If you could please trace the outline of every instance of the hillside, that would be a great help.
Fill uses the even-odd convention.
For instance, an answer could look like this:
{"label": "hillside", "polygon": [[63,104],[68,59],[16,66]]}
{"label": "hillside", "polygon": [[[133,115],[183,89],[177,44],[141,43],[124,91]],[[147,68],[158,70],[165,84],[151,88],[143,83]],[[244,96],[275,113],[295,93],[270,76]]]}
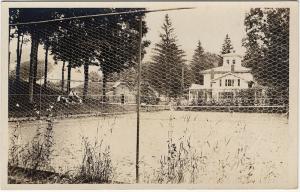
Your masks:
{"label": "hillside", "polygon": [[34,103],[29,103],[29,96],[28,92],[29,88],[29,83],[21,80],[18,84],[13,78],[9,78],[9,118],[30,117],[34,117],[38,118],[41,117],[46,116],[50,113],[48,109],[52,108],[52,115],[57,116],[64,116],[86,114],[109,113],[115,113],[126,112],[135,110],[135,106],[130,107],[123,105],[116,105],[106,104],[102,103],[100,99],[92,98],[88,98],[82,103],[67,104],[60,102],[59,104],[57,101],[58,96],[63,95],[67,96],[65,92],[53,87],[44,88],[43,86],[36,84],[34,88]]}

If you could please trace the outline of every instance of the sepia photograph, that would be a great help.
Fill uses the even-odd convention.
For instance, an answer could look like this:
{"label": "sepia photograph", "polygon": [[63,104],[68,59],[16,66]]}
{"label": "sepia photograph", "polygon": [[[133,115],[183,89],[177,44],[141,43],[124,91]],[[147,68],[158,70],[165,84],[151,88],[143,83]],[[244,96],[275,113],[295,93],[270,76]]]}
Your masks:
{"label": "sepia photograph", "polygon": [[[56,188],[72,186],[68,184],[99,184],[108,188],[115,186],[122,188],[133,186],[175,188],[179,187],[198,188],[263,188],[292,189],[298,186],[297,144],[298,140],[297,124],[298,70],[298,2],[239,3],[233,2],[211,3],[207,2],[167,3],[150,2],[116,3],[27,3],[7,3],[2,3],[2,21],[1,78],[2,112],[1,134],[4,138],[2,174],[6,188],[17,188],[26,184],[43,184],[49,188],[55,184]],[[33,189],[34,185],[24,185]]]}

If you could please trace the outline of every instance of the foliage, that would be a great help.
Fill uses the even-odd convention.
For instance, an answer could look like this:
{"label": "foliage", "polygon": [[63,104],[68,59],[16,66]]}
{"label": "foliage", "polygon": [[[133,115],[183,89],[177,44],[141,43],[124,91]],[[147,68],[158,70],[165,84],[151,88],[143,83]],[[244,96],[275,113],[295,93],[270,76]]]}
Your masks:
{"label": "foliage", "polygon": [[22,167],[28,170],[29,174],[35,172],[33,171],[42,170],[46,171],[51,169],[50,163],[53,150],[54,141],[53,134],[53,126],[52,107],[48,108],[48,117],[46,121],[47,123],[46,127],[43,127],[42,121],[37,129],[33,139],[24,146],[20,146],[20,135],[21,134],[17,133],[19,125],[17,127],[12,136],[11,142],[10,153],[10,161],[9,166],[18,167]]}
{"label": "foliage", "polygon": [[108,79],[107,80],[111,82],[115,82],[119,81],[122,82],[126,82],[126,83],[132,90],[137,84],[137,77],[138,75],[136,69],[134,67],[130,67],[132,68],[125,69],[122,71],[118,73],[116,72],[112,73]]}
{"label": "foliage", "polygon": [[221,54],[224,54],[231,53],[233,50],[234,49],[232,45],[231,40],[228,34],[226,34],[223,45],[222,46]]}
{"label": "foliage", "polygon": [[202,71],[205,70],[215,67],[217,67],[221,61],[221,57],[215,54],[210,53],[208,52],[204,52],[204,50],[201,45],[201,43],[202,42],[198,41],[197,48],[195,49],[193,57],[191,63],[190,63],[192,75],[193,77],[193,83],[199,84],[203,84],[203,77],[201,74]]}
{"label": "foliage", "polygon": [[[124,69],[135,66],[137,59],[139,32],[138,34],[139,27],[138,23],[139,18],[145,15],[141,12],[137,12],[132,14],[119,14],[107,16],[95,17],[90,17],[82,19],[74,19],[55,22],[48,22],[36,24],[24,25],[18,25],[25,28],[23,30],[31,35],[31,41],[30,74],[29,76],[31,101],[32,103],[33,87],[36,80],[36,71],[39,43],[43,42],[45,49],[50,48],[53,56],[57,59],[67,62],[70,69],[79,66],[84,65],[85,69],[85,78],[84,93],[87,94],[88,84],[88,73],[89,65],[99,65],[103,74],[103,84],[106,85],[107,76],[111,73],[116,72],[120,72]],[[10,23],[29,22],[43,20],[101,14],[119,12],[142,10],[138,8],[115,8],[117,9],[105,8],[101,9],[95,8],[84,9],[80,8],[70,8],[32,9],[19,8],[10,11]],[[147,31],[146,21],[142,21],[142,35],[144,36]],[[146,54],[144,48],[149,45],[149,41],[143,41],[142,46],[143,49],[142,54]],[[105,85],[102,92],[105,96]],[[71,44],[73,49],[69,48]],[[70,74],[68,79],[70,80]]]}
{"label": "foliage", "polygon": [[84,148],[82,163],[81,163],[79,172],[78,173],[75,177],[76,184],[77,183],[109,183],[112,181],[113,177],[113,169],[111,160],[110,151],[109,147],[106,147],[103,151],[102,146],[102,139],[100,142],[96,141],[93,145],[86,137],[82,137],[83,148]]}
{"label": "foliage", "polygon": [[182,70],[186,69],[185,61],[184,57],[185,57],[184,51],[180,49],[177,43],[177,39],[170,19],[168,15],[166,15],[162,28],[163,32],[160,35],[160,42],[155,45],[154,52],[151,63],[150,70],[151,74],[149,78],[150,84],[155,90],[164,95],[168,97],[178,97],[182,93]]}
{"label": "foliage", "polygon": [[12,136],[10,138],[9,158],[9,162],[8,163],[9,167],[12,166],[17,166],[19,165],[20,157],[19,159],[20,152],[22,148],[20,144],[20,138],[21,140],[20,131],[19,133],[20,125],[18,121],[16,127],[14,127],[12,134]]}
{"label": "foliage", "polygon": [[141,103],[149,104],[154,105],[158,104],[159,100],[159,98],[157,96],[157,92],[147,83],[142,83],[141,86],[141,91],[140,89],[141,95]]}
{"label": "foliage", "polygon": [[184,136],[178,144],[174,142],[171,137],[168,141],[168,156],[162,156],[160,160],[160,167],[156,174],[156,181],[154,182],[161,183],[169,183],[173,184],[184,183],[194,183],[197,177],[199,171],[198,168],[198,164],[201,159],[197,154],[196,150],[191,147],[190,141],[190,137],[186,138]]}
{"label": "foliage", "polygon": [[251,67],[255,80],[261,85],[270,87],[276,89],[278,93],[272,96],[277,98],[282,92],[286,92],[286,102],[288,102],[288,92],[287,90],[289,86],[289,8],[267,8],[263,9],[259,8],[249,10],[251,11],[246,15],[244,23],[246,27],[247,36],[243,41],[243,45],[246,49],[246,54],[244,58],[244,65],[247,67]]}
{"label": "foliage", "polygon": [[[30,62],[28,61],[24,61],[26,62],[21,63],[20,68],[20,79],[24,80],[24,81],[28,80],[29,76],[30,66]],[[44,77],[45,73],[44,72],[45,68],[44,63],[43,61],[38,61],[37,70],[37,74],[36,79],[39,80]],[[48,66],[48,71],[47,69],[48,74],[52,72],[54,65],[51,63],[49,63]],[[11,77],[15,77],[16,75],[15,71],[14,69],[11,73]]]}
{"label": "foliage", "polygon": [[48,119],[48,124],[45,130],[43,132],[40,126],[38,129],[33,139],[30,143],[25,146],[24,153],[22,159],[24,166],[25,167],[32,170],[37,170],[44,169],[48,170],[50,169],[50,165],[51,155],[53,151],[52,147],[53,147],[54,143],[53,134],[53,124],[52,120]]}
{"label": "foliage", "polygon": [[92,72],[89,72],[89,80],[93,82],[99,82],[101,79],[101,77],[98,72],[94,71],[90,71]]}

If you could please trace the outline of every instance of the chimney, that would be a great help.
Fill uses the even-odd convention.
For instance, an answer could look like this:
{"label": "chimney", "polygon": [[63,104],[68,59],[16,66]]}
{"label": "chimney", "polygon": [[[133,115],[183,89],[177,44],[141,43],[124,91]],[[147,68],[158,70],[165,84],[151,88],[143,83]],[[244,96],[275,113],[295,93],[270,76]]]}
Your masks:
{"label": "chimney", "polygon": [[235,65],[231,65],[231,72],[234,72],[234,69]]}

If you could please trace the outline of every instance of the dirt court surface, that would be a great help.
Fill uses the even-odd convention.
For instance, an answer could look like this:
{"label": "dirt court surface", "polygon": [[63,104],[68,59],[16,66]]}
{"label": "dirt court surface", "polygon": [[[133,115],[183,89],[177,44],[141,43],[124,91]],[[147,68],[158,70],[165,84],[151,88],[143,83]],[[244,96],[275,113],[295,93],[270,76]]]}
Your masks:
{"label": "dirt court surface", "polygon": [[[140,139],[141,182],[153,182],[156,178],[152,178],[154,170],[158,169],[160,165],[160,159],[162,155],[167,155],[168,151],[167,141],[170,137],[176,144],[190,137],[190,143],[195,152],[202,157],[202,161],[198,165],[198,171],[195,183],[213,184],[218,183],[228,184],[239,183],[272,184],[286,182],[288,143],[288,118],[282,114],[243,113],[194,112],[180,111],[145,112],[141,114]],[[82,135],[92,140],[104,141],[102,146],[109,146],[115,173],[114,180],[126,183],[134,183],[135,179],[136,127],[136,114],[128,114],[106,117],[91,117],[85,118],[56,120],[54,124],[54,152],[51,163],[55,171],[61,173],[74,170],[82,161]],[[20,142],[25,144],[32,139],[38,126],[46,126],[46,122],[33,121],[29,122],[21,122],[18,130],[21,135]],[[9,122],[10,132],[17,123]]]}

